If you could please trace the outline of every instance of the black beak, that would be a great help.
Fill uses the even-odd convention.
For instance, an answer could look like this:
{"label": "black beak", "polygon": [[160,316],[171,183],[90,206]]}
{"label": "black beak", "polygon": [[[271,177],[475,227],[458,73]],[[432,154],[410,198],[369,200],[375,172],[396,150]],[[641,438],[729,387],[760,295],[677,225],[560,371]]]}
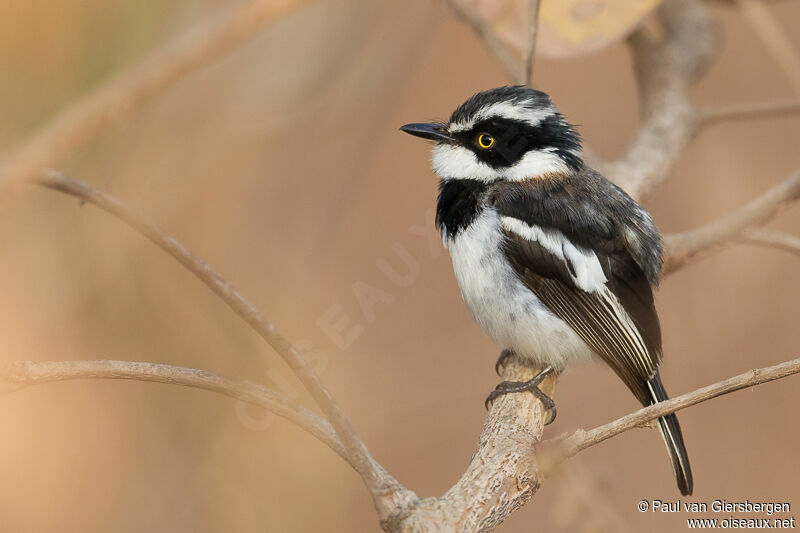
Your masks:
{"label": "black beak", "polygon": [[398,128],[402,131],[412,135],[426,139],[437,141],[453,141],[454,139],[447,133],[445,125],[440,123],[411,123]]}

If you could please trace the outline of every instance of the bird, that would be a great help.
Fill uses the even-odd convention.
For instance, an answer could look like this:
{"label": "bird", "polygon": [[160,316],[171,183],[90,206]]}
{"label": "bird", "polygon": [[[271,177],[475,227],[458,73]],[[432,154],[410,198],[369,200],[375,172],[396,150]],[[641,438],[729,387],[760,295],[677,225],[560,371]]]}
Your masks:
{"label": "bird", "polygon": [[[502,366],[510,356],[543,370],[527,382],[501,382],[487,399],[487,405],[502,394],[531,391],[550,412],[548,424],[556,417],[555,403],[537,387],[547,375],[561,373],[569,363],[599,359],[607,364],[645,407],[669,399],[658,372],[662,359],[661,329],[653,297],[663,266],[663,240],[650,214],[631,197],[584,161],[581,137],[544,92],[525,86],[504,86],[476,93],[455,109],[447,121],[405,124],[399,130],[432,142],[432,170],[440,178],[435,223],[450,254],[459,290],[473,320],[503,349],[497,364]],[[681,494],[688,495],[693,492],[693,478],[681,429],[675,413],[657,419]]]}

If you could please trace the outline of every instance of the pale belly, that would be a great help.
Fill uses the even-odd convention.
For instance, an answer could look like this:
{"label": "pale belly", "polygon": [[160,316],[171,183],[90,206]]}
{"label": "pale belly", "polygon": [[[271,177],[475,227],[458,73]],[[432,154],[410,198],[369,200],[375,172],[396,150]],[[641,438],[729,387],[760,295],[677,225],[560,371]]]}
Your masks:
{"label": "pale belly", "polygon": [[500,246],[502,234],[499,217],[494,209],[486,209],[470,226],[444,242],[450,252],[456,277],[463,298],[475,322],[502,348],[511,348],[519,355],[533,362],[550,365],[559,370],[563,369],[567,362],[576,359],[589,360],[592,355],[591,349],[568,325],[548,310],[544,305],[518,278],[505,258]]}

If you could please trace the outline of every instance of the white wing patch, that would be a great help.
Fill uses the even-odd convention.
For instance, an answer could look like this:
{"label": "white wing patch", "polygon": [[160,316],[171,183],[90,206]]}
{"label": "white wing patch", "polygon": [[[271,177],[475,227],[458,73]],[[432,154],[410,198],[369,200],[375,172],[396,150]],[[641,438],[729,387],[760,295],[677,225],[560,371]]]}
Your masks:
{"label": "white wing patch", "polygon": [[651,376],[655,371],[645,343],[633,320],[624,308],[618,298],[607,286],[607,279],[597,256],[593,251],[574,244],[561,232],[551,228],[545,229],[538,226],[528,224],[514,217],[502,217],[501,221],[503,228],[524,238],[538,243],[555,257],[568,265],[568,271],[576,286],[587,293],[595,294],[599,299],[587,304],[596,318],[605,324],[604,328],[609,335],[608,339],[613,345],[613,351],[624,355],[641,375]]}
{"label": "white wing patch", "polygon": [[537,242],[554,256],[568,265],[568,269],[575,284],[585,292],[602,294],[606,292],[615,299],[614,295],[606,288],[607,279],[597,256],[593,251],[573,244],[563,233],[554,229],[544,229],[535,225],[530,225],[518,219],[511,217],[502,217],[501,221],[503,228],[531,241]]}

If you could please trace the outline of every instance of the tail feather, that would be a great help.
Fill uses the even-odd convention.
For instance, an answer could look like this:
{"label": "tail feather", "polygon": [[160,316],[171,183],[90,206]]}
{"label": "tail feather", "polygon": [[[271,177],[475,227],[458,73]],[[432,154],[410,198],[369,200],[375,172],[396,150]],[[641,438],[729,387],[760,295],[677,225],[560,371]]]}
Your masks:
{"label": "tail feather", "polygon": [[[675,414],[670,414],[658,419],[659,426],[669,454],[679,489],[682,495],[691,495],[693,490],[693,479],[688,457],[679,423]],[[653,399],[653,404],[667,400],[668,396],[657,373],[647,384]]]}

